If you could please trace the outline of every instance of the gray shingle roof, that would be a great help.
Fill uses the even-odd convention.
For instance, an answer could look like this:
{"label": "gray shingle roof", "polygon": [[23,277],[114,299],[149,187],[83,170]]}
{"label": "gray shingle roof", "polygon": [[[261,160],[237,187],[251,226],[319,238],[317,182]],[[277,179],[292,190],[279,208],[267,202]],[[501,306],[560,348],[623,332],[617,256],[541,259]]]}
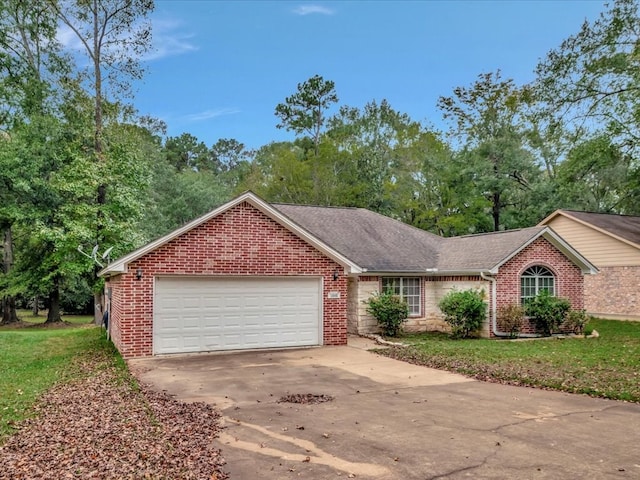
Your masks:
{"label": "gray shingle roof", "polygon": [[482,270],[489,270],[502,262],[523,246],[539,235],[546,227],[532,227],[522,229],[447,238],[441,250],[438,265],[438,270],[445,271]]}
{"label": "gray shingle roof", "polygon": [[421,272],[436,268],[440,271],[471,271],[490,270],[540,233],[546,227],[539,227],[510,231],[450,238],[443,238],[393,219],[361,208],[326,207],[280,204],[271,205],[307,231],[362,267],[375,272]]}
{"label": "gray shingle roof", "polygon": [[634,243],[640,246],[640,217],[636,216],[631,216],[608,214],[586,212],[567,210],[560,210],[564,213],[581,221],[592,225],[619,237]]}
{"label": "gray shingle roof", "polygon": [[362,267],[370,271],[387,272],[421,272],[436,265],[439,246],[444,239],[438,236],[368,210],[360,208],[326,207],[280,204],[272,204],[272,206],[310,233]]}

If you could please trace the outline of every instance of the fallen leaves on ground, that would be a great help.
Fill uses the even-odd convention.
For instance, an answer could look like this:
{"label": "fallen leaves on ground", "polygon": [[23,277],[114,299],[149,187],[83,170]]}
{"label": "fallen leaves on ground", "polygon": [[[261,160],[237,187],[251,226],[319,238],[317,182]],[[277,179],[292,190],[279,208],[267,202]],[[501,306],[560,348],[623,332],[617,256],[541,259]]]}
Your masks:
{"label": "fallen leaves on ground", "polygon": [[209,405],[202,403],[184,403],[175,400],[165,393],[156,392],[143,385],[139,387],[108,355],[98,354],[78,361],[78,378],[72,382],[58,385],[44,395],[35,408],[35,416],[22,424],[16,434],[12,435],[0,449],[0,479],[129,479],[195,479],[220,480],[228,478],[222,468],[224,461],[212,443],[221,427],[218,413]]}
{"label": "fallen leaves on ground", "polygon": [[327,402],[332,401],[333,397],[329,395],[319,394],[314,394],[308,393],[306,394],[292,394],[286,395],[280,398],[277,402],[280,403],[286,403],[309,404],[315,404]]}

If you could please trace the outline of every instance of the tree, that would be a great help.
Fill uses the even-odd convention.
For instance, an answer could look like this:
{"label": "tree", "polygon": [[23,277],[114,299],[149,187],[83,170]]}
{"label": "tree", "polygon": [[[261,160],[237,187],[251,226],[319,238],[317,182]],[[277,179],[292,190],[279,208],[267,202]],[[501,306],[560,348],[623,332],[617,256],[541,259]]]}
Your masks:
{"label": "tree", "polygon": [[204,142],[200,141],[194,136],[188,133],[184,133],[177,137],[170,137],[166,139],[164,147],[166,157],[169,163],[179,172],[186,170],[198,171],[210,168],[210,153]]}
{"label": "tree", "polygon": [[461,152],[479,188],[491,202],[491,214],[495,231],[505,227],[501,221],[501,214],[505,208],[515,205],[523,199],[518,193],[528,191],[539,171],[532,156],[525,148],[521,114],[523,108],[531,99],[529,89],[517,87],[511,79],[503,80],[499,71],[495,73],[481,74],[471,87],[456,87],[452,97],[440,97],[438,105],[444,114],[444,118],[452,122],[451,133],[462,147]]}
{"label": "tree", "polygon": [[353,187],[356,206],[368,208],[381,213],[391,213],[391,208],[388,192],[398,180],[395,174],[403,167],[402,162],[405,157],[403,153],[420,135],[420,125],[407,115],[394,110],[386,99],[380,102],[372,101],[367,103],[363,109],[345,106],[329,122],[330,128],[327,135],[336,145],[339,150],[348,153],[351,162],[353,162],[355,175]]}
{"label": "tree", "polygon": [[604,213],[621,213],[634,214],[639,212],[635,199],[631,193],[634,189],[630,166],[631,158],[622,152],[619,147],[611,143],[611,139],[603,134],[579,144],[569,152],[567,159],[558,166],[557,182],[564,207]]}
{"label": "tree", "polygon": [[30,172],[22,167],[29,164],[29,159],[16,155],[17,147],[14,137],[14,129],[47,115],[54,90],[51,84],[61,75],[68,71],[67,64],[61,54],[56,39],[56,21],[49,9],[40,2],[29,0],[0,0],[0,103],[4,107],[0,115],[0,209],[0,227],[3,237],[2,248],[3,252],[2,281],[0,285],[2,302],[2,323],[17,322],[14,297],[11,293],[11,280],[14,258],[13,226],[24,214],[24,205],[29,194],[25,180]]}
{"label": "tree", "polygon": [[286,98],[284,103],[278,104],[275,109],[275,114],[281,120],[276,128],[284,128],[289,131],[294,131],[297,135],[308,134],[313,142],[315,156],[317,156],[322,132],[326,119],[326,112],[331,105],[338,102],[338,97],[335,91],[334,81],[326,80],[320,75],[316,75],[297,86],[297,92]]}
{"label": "tree", "polygon": [[[103,133],[105,125],[104,108],[110,92],[112,100],[111,104],[116,104],[115,99],[128,96],[130,92],[130,80],[142,78],[143,70],[140,62],[142,55],[151,48],[151,26],[148,18],[154,7],[154,0],[47,0],[48,4],[55,12],[62,23],[72,31],[80,42],[91,64],[88,72],[93,94],[93,152],[97,163],[107,162]],[[96,216],[95,243],[101,245],[110,233],[104,231],[111,223],[103,207],[107,202],[107,183],[100,181],[96,189],[96,202],[98,206]],[[99,293],[95,294],[96,305],[100,302]]]}
{"label": "tree", "polygon": [[613,0],[594,22],[585,21],[578,33],[567,38],[558,48],[551,50],[543,61],[537,66],[536,93],[547,115],[555,122],[562,122],[570,127],[575,138],[580,140],[587,131],[605,131],[623,152],[637,156],[640,137],[640,59],[638,47],[640,40],[640,23],[639,6],[637,0]]}

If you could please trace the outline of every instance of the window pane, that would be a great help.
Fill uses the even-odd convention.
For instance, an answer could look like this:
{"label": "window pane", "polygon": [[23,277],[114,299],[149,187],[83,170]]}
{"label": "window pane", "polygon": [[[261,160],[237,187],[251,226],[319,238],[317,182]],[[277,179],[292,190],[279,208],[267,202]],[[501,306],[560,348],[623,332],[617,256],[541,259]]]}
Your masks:
{"label": "window pane", "polygon": [[420,278],[414,277],[384,277],[382,280],[382,288],[384,292],[389,291],[396,295],[399,295],[401,299],[407,303],[410,315],[420,315],[420,300],[421,296],[420,291]]}
{"label": "window pane", "polygon": [[547,291],[554,295],[555,293],[555,278],[552,272],[544,266],[533,266],[524,271],[521,277],[521,303],[524,304],[530,299],[536,296],[542,291]]}

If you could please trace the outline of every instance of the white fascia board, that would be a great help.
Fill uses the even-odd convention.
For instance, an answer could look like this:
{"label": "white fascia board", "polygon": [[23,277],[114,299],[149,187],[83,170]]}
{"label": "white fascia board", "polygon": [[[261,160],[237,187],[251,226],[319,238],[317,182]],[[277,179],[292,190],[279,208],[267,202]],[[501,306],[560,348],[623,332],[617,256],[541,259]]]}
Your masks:
{"label": "white fascia board", "polygon": [[548,226],[544,226],[544,229],[531,238],[489,270],[489,273],[494,275],[498,273],[499,268],[511,259],[518,255],[523,250],[537,239],[543,237],[547,240],[578,266],[579,266],[583,273],[594,274],[598,272],[598,269],[574,249]]}
{"label": "white fascia board", "polygon": [[344,266],[348,273],[361,273],[363,269],[297,225],[250,191],[248,191],[202,216],[158,239],[118,259],[97,273],[99,277],[106,277],[126,272],[128,264],[149,253],[198,226],[243,202],[247,202],[278,223],[338,263]]}

